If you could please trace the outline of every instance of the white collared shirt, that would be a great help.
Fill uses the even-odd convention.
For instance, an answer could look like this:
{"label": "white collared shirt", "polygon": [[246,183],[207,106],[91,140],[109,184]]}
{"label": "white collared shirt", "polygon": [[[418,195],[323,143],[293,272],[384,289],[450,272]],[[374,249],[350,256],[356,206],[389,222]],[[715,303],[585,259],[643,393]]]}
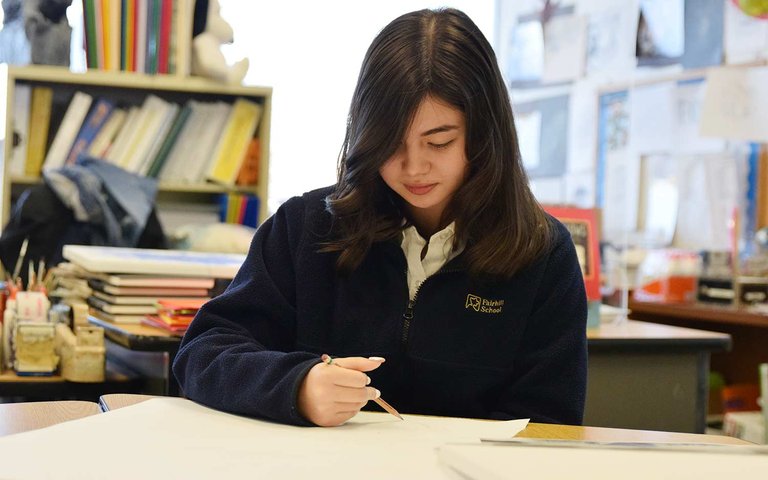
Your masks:
{"label": "white collared shirt", "polygon": [[410,299],[413,300],[418,289],[424,280],[439,270],[442,266],[461,252],[461,248],[453,249],[453,241],[455,233],[455,221],[430,237],[426,254],[422,260],[421,255],[427,242],[417,231],[415,226],[411,226],[403,230],[403,237],[401,246],[407,261],[407,277]]}

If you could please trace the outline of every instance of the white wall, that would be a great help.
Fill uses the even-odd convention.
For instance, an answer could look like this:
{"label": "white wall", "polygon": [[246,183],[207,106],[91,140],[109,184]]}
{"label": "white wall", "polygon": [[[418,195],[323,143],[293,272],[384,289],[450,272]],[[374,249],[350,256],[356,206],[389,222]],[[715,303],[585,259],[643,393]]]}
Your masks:
{"label": "white wall", "polygon": [[[389,22],[401,14],[418,9],[445,6],[443,2],[434,1],[390,0],[378,2],[351,0],[245,2],[240,0],[220,0],[223,17],[232,24],[235,34],[235,43],[227,47],[225,53],[232,60],[246,56],[250,58],[251,66],[245,84],[273,86],[273,96],[270,166],[270,210],[274,211],[286,199],[305,191],[334,183],[337,159],[344,137],[347,112],[361,63],[368,46],[378,32]],[[463,10],[474,20],[493,44],[495,0],[456,0],[450,6]]]}

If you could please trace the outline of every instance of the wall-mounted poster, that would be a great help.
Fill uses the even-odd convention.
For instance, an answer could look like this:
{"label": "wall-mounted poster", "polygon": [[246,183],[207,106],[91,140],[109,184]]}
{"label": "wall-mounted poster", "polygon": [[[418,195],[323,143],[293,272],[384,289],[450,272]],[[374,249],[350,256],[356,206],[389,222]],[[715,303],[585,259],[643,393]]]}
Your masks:
{"label": "wall-mounted poster", "polygon": [[[521,120],[522,129],[518,128],[519,140],[521,152],[534,152],[538,151],[538,155],[530,154],[528,160],[524,155],[523,162],[530,178],[551,177],[561,176],[565,173],[568,150],[568,125],[569,99],[568,95],[563,95],[530,101],[513,105],[514,115]],[[534,129],[533,120],[539,127]]]}

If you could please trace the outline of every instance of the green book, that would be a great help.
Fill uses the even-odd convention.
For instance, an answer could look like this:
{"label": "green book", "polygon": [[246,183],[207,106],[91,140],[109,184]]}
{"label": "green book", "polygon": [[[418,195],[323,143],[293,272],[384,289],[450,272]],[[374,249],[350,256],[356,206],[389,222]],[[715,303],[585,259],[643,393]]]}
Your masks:
{"label": "green book", "polygon": [[147,177],[156,178],[158,175],[165,161],[169,155],[180,133],[187,121],[191,113],[192,108],[189,102],[182,109],[176,117],[166,137],[152,162],[150,167],[147,172]]}

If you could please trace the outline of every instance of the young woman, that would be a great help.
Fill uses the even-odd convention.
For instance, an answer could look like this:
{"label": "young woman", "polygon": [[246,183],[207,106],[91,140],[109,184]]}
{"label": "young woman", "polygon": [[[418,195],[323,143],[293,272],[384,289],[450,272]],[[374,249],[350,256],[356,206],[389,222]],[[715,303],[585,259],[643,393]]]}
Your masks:
{"label": "young woman", "polygon": [[402,413],[501,419],[530,418],[534,421],[576,424],[582,421],[586,379],[586,300],[583,282],[571,238],[562,225],[546,215],[531,194],[521,162],[509,99],[492,48],[474,23],[459,10],[421,10],[398,17],[380,32],[366,54],[352,101],[336,185],[290,199],[257,231],[246,261],[226,292],[207,303],[192,322],[174,362],[174,372],[186,396],[217,409],[294,424],[330,426],[342,424],[380,394]]}

